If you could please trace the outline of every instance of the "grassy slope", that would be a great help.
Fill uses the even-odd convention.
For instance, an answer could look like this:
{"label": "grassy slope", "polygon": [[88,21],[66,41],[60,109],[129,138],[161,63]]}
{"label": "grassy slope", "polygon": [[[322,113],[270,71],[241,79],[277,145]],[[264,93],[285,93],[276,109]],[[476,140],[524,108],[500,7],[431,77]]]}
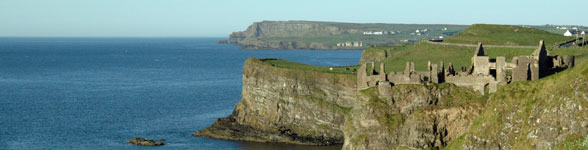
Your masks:
{"label": "grassy slope", "polygon": [[462,43],[475,44],[481,42],[485,44],[498,45],[510,45],[531,46],[536,46],[539,40],[545,40],[547,48],[552,47],[557,43],[561,43],[565,41],[574,39],[570,37],[566,37],[560,34],[550,33],[550,32],[533,28],[529,28],[517,26],[500,25],[475,24],[469,28],[462,31],[454,36],[448,38],[443,42],[454,43]]}
{"label": "grassy slope", "polygon": [[[514,113],[514,118],[523,120],[513,126],[520,127],[520,133],[516,134],[506,134],[511,139],[518,139],[511,142],[515,149],[533,149],[530,145],[536,141],[526,139],[527,134],[534,130],[532,123],[536,121],[528,121],[532,111],[551,110],[569,102],[568,101],[579,104],[583,106],[588,106],[588,101],[582,100],[581,94],[588,93],[588,85],[586,81],[588,80],[588,66],[585,61],[579,64],[574,68],[536,81],[522,82],[518,82],[502,87],[495,93],[489,96],[491,100],[487,105],[486,110],[474,123],[466,135],[491,138],[502,129],[506,126],[507,120],[504,115]],[[569,135],[564,142],[558,145],[559,148],[577,149],[580,142],[588,143],[583,135]],[[463,144],[472,143],[463,137],[453,141],[445,149],[463,149]],[[587,113],[579,113],[570,118],[563,119],[576,119],[586,117]],[[588,145],[584,145],[586,150]]]}
{"label": "grassy slope", "polygon": [[[406,62],[411,61],[415,62],[416,71],[422,71],[426,70],[427,62],[431,60],[431,63],[438,64],[443,60],[446,66],[451,62],[457,70],[462,67],[469,67],[471,64],[471,58],[474,54],[475,48],[469,47],[436,45],[423,42],[412,45],[408,45],[388,47],[374,47],[366,49],[366,53],[372,52],[375,53],[383,51],[388,51],[389,58],[383,61],[386,65],[386,72],[394,71],[395,72],[399,72],[405,70]],[[532,53],[533,49],[498,48],[485,48],[485,53],[492,58],[499,56],[506,56],[508,62],[513,56],[528,55]]]}
{"label": "grassy slope", "polygon": [[[386,73],[391,71],[398,72],[403,71],[407,61],[411,61],[415,62],[417,72],[426,70],[427,62],[431,60],[431,63],[438,64],[443,60],[446,66],[451,62],[457,70],[463,67],[470,67],[471,61],[475,48],[468,47],[452,46],[435,45],[423,42],[421,43],[397,46],[393,46],[371,47],[364,50],[364,55],[369,56],[382,56],[385,50],[389,57],[383,61],[386,65]],[[544,39],[548,41],[564,41],[569,38],[563,36],[536,29],[513,26],[499,25],[472,25],[470,28],[466,29],[454,36],[448,38],[446,42],[472,44],[478,43],[478,39],[486,44],[503,45],[521,45],[538,46],[540,40]],[[499,48],[485,47],[485,53],[492,58],[499,56],[506,56],[508,63],[513,56],[530,55],[535,49],[506,48]],[[555,49],[547,47],[554,50],[550,51],[554,55],[576,55],[588,52],[588,48],[583,48]],[[519,29],[515,33],[513,29]]]}

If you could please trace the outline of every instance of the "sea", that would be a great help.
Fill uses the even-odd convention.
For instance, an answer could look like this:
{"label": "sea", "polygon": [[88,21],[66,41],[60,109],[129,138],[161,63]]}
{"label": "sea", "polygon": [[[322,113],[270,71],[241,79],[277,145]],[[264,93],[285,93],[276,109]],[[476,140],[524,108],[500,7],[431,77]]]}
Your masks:
{"label": "sea", "polygon": [[[306,146],[283,144],[231,141],[189,136],[196,131],[206,128],[218,118],[228,116],[241,98],[243,62],[248,58],[277,58],[315,65],[330,66],[354,65],[358,63],[362,51],[358,50],[244,50],[237,46],[216,43],[223,38],[0,38],[0,149],[21,149],[25,150],[44,149],[100,149],[232,149],[236,150],[263,149],[340,149],[342,145],[328,146]],[[141,137],[153,139],[166,139],[166,145],[158,147],[144,147],[125,144],[132,137]]]}

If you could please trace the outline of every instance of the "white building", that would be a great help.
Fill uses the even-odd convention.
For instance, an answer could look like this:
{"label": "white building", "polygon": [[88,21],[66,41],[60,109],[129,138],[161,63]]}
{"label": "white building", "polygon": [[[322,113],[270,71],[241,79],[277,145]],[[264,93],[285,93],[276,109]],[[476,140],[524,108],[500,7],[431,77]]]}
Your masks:
{"label": "white building", "polygon": [[377,32],[373,32],[374,35],[383,35],[383,32],[381,31]]}
{"label": "white building", "polygon": [[567,36],[572,36],[572,33],[568,30],[562,35]]}
{"label": "white building", "polygon": [[583,31],[582,30],[581,35],[585,35],[585,31]]}

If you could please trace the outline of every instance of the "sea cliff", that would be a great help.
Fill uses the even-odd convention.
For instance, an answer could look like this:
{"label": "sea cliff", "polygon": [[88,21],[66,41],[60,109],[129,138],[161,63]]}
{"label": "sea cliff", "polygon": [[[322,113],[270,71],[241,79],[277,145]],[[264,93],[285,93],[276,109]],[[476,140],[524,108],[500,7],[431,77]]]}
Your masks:
{"label": "sea cliff", "polygon": [[582,143],[588,143],[588,121],[586,110],[588,105],[587,82],[588,67],[582,62],[579,66],[547,78],[535,81],[519,82],[503,87],[493,94],[482,95],[472,89],[446,83],[425,85],[421,84],[409,85],[379,86],[361,90],[357,89],[356,75],[286,68],[257,59],[251,58],[246,61],[243,71],[243,88],[242,101],[236,105],[233,114],[225,118],[221,118],[208,128],[198,131],[193,135],[221,139],[318,145],[344,144],[342,149],[436,149],[440,148],[461,149],[529,149],[582,148]]}
{"label": "sea cliff", "polygon": [[312,145],[330,145],[343,143],[343,134],[342,130],[345,114],[350,111],[356,96],[356,76],[351,74],[340,74],[278,67],[255,58],[250,58],[245,63],[243,71],[243,87],[242,100],[236,105],[233,113],[225,118],[218,119],[211,127],[198,131],[193,135],[223,139],[268,142],[276,142]]}

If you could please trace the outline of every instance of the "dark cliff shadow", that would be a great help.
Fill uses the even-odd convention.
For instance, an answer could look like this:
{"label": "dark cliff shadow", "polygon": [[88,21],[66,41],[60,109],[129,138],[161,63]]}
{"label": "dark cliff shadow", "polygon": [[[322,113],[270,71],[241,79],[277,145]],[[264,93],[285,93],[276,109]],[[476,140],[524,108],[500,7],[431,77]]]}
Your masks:
{"label": "dark cliff shadow", "polygon": [[325,146],[313,146],[301,145],[291,144],[271,143],[251,142],[239,142],[239,148],[243,150],[252,150],[269,149],[290,150],[337,150],[341,150],[343,145],[341,144],[337,145]]}

